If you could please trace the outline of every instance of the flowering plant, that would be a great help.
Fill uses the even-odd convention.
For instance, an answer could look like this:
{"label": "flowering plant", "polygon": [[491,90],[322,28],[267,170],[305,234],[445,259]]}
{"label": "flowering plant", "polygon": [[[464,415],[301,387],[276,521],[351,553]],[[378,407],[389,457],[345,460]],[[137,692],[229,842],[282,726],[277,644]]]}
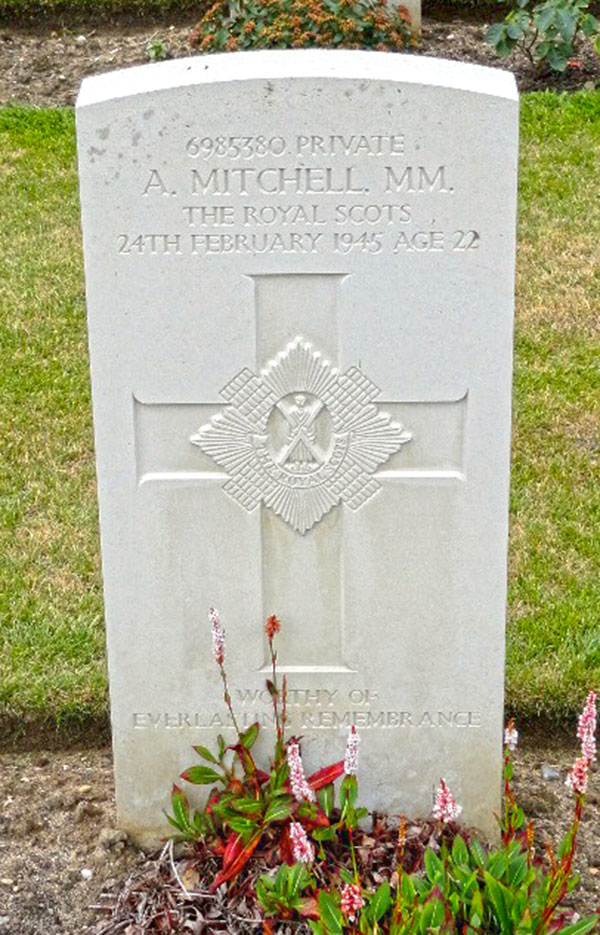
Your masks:
{"label": "flowering plant", "polygon": [[348,932],[366,935],[426,935],[431,932],[467,935],[541,935],[558,932],[562,935],[583,935],[597,929],[599,915],[580,919],[561,904],[578,882],[573,863],[590,767],[596,756],[596,695],[591,691],[579,720],[578,737],[581,743],[581,756],[577,758],[565,783],[575,794],[575,812],[571,826],[556,855],[547,847],[548,866],[535,854],[533,822],[523,830],[524,818],[512,791],[512,755],[518,740],[518,733],[512,720],[505,731],[505,811],[500,823],[502,844],[492,849],[458,834],[451,839],[447,832],[461,810],[444,778],[436,793],[433,814],[443,828],[439,843],[426,849],[424,856],[424,873],[406,873],[402,862],[407,824],[401,820],[398,837],[398,859],[394,873],[372,893],[365,893],[358,879],[353,881],[342,871],[339,882],[317,894],[319,917],[311,926],[315,935],[343,935]]}
{"label": "flowering plant", "polygon": [[[223,696],[237,738],[229,746],[220,734],[216,753],[199,744],[193,749],[206,764],[192,765],[180,775],[188,784],[212,786],[204,809],[194,810],[182,788],[174,784],[171,796],[172,814],[167,816],[180,841],[201,842],[222,859],[222,865],[212,884],[213,889],[236,878],[261,842],[276,850],[280,860],[288,864],[311,863],[314,857],[314,846],[306,835],[319,829],[328,829],[334,802],[333,782],[356,762],[356,739],[350,740],[345,758],[306,777],[302,763],[299,738],[284,738],[287,719],[287,682],[285,677],[279,686],[274,641],[281,623],[275,615],[268,618],[265,627],[273,673],[265,684],[272,700],[276,733],[274,755],[268,773],[257,767],[252,751],[260,732],[258,721],[242,731],[233,708],[226,670],[226,637],[218,612],[213,607],[209,613],[212,635],[213,655],[223,684]],[[347,815],[355,821],[367,814],[365,810],[354,810],[355,796],[347,790],[352,787],[351,777],[345,776],[349,784],[343,786]]]}
{"label": "flowering plant", "polygon": [[[514,795],[512,755],[519,740],[513,720],[504,732],[504,810],[499,819],[501,843],[496,846],[485,845],[456,823],[462,809],[445,778],[441,778],[434,799],[431,822],[410,822],[402,816],[396,829],[384,816],[373,815],[370,830],[363,828],[368,811],[357,806],[359,737],[354,726],[349,728],[344,759],[307,776],[302,761],[300,737],[287,737],[287,683],[278,681],[274,640],[282,625],[275,615],[265,625],[273,672],[266,685],[274,707],[275,750],[268,772],[257,767],[252,751],[259,733],[258,722],[241,731],[233,707],[227,679],[225,633],[216,609],[210,611],[213,653],[222,680],[224,700],[237,738],[230,746],[219,736],[216,754],[201,746],[194,748],[204,763],[190,767],[181,776],[188,783],[212,786],[205,807],[193,811],[184,791],[175,784],[172,793],[173,814],[168,817],[178,839],[189,842],[197,866],[221,865],[212,879],[211,890],[240,890],[262,910],[264,935],[271,935],[276,920],[304,921],[316,935],[525,935],[583,935],[597,928],[598,915],[580,919],[564,906],[565,898],[578,883],[573,866],[590,768],[596,757],[596,693],[590,692],[578,723],[577,736],[582,747],[565,782],[576,800],[572,824],[556,854],[547,846],[545,858],[536,852],[534,822],[527,823]],[[341,778],[337,799],[334,782]]]}
{"label": "flowering plant", "polygon": [[385,51],[399,51],[412,42],[409,13],[404,6],[388,7],[385,0],[270,0],[216,0],[193,30],[190,42],[202,52],[227,51],[262,48],[298,48],[315,46],[329,48],[370,48]]}

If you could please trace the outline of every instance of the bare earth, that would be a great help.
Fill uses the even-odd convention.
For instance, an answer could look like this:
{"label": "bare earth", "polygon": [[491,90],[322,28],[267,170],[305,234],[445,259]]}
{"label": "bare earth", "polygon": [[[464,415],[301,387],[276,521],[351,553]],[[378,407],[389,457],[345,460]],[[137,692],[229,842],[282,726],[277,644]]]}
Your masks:
{"label": "bare earth", "polygon": [[[85,30],[67,29],[55,30],[42,26],[35,30],[0,28],[0,103],[30,104],[40,106],[58,106],[73,105],[82,80],[85,76],[148,62],[147,44],[158,39],[167,43],[170,56],[175,57],[190,55],[189,37],[193,22],[175,25],[153,26],[132,25],[120,26],[99,26]],[[507,68],[515,73],[521,90],[593,88],[600,83],[600,63],[587,46],[582,48],[563,76],[545,74],[534,70],[523,55],[516,53],[507,60],[500,60],[492,48],[484,43],[486,24],[469,22],[457,18],[446,21],[425,21],[418,53]]]}
{"label": "bare earth", "polygon": [[[140,852],[126,841],[115,827],[111,753],[107,748],[97,750],[0,754],[0,935],[83,935],[108,917],[121,881],[144,859]],[[535,819],[538,847],[547,842],[556,843],[569,824],[573,800],[563,783],[575,751],[562,746],[537,744],[516,754],[516,793],[528,816]],[[600,908],[600,776],[597,771],[591,780],[576,864],[581,872],[581,885],[572,898],[572,905],[582,915]],[[558,769],[560,779],[544,780],[541,773],[542,764]]]}

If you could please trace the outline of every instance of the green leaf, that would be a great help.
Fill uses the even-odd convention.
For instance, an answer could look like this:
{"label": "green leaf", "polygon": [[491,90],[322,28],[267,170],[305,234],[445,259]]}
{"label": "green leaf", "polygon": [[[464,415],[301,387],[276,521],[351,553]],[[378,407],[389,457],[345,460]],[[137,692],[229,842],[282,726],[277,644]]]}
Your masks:
{"label": "green leaf", "polygon": [[258,737],[260,726],[258,722],[254,722],[240,737],[241,742],[246,750],[250,750]]}
{"label": "green leaf", "polygon": [[204,834],[208,833],[210,829],[208,822],[204,813],[196,809],[193,814],[192,823],[195,830]]}
{"label": "green leaf", "polygon": [[174,784],[172,791],[171,798],[171,803],[176,824],[175,826],[184,831],[189,828],[189,807],[187,798],[184,792]]}
{"label": "green leaf", "polygon": [[435,883],[438,877],[442,873],[443,867],[441,861],[430,848],[427,848],[425,852],[424,860],[427,876],[431,883]]}
{"label": "green leaf", "polygon": [[521,855],[510,862],[508,876],[508,882],[512,890],[517,890],[524,880],[527,873],[527,860],[525,855]]}
{"label": "green leaf", "polygon": [[335,903],[331,895],[327,892],[323,890],[319,893],[318,900],[318,905],[320,918],[326,930],[329,935],[341,935],[343,918],[340,910]]}
{"label": "green leaf", "polygon": [[317,794],[317,798],[320,805],[327,817],[329,817],[333,808],[334,800],[334,787],[332,783],[319,790]]}
{"label": "green leaf", "polygon": [[560,929],[560,935],[584,935],[595,927],[600,918],[598,915],[593,915],[580,920],[572,925]]}
{"label": "green leaf", "polygon": [[251,819],[238,816],[227,817],[227,823],[231,830],[237,832],[245,837],[256,829],[256,822],[252,821]]}
{"label": "green leaf", "polygon": [[453,860],[460,865],[469,865],[469,854],[465,843],[461,836],[457,835],[453,842],[452,853]]}
{"label": "green leaf", "polygon": [[407,905],[412,905],[415,897],[415,888],[411,878],[408,874],[404,873],[403,872],[401,880],[401,890],[404,901]]}
{"label": "green leaf", "polygon": [[563,8],[558,10],[557,14],[556,23],[558,29],[563,39],[569,43],[573,40],[577,27],[577,18],[570,10]]}
{"label": "green leaf", "polygon": [[558,858],[562,859],[570,848],[572,839],[572,829],[567,832],[567,833],[561,841],[558,850]]}
{"label": "green leaf", "polygon": [[305,865],[301,863],[297,863],[288,871],[287,891],[290,900],[295,900],[302,890],[308,884],[309,878]]}
{"label": "green leaf", "polygon": [[478,870],[476,869],[470,874],[465,873],[462,883],[462,895],[463,899],[470,899],[472,894],[474,895],[477,888],[477,882]]}
{"label": "green leaf", "polygon": [[[331,840],[335,839],[336,835],[335,829],[331,827],[327,827],[323,828],[318,828],[312,831],[311,832],[311,836],[314,840],[319,842]],[[353,882],[353,877],[352,879],[348,882]]]}
{"label": "green leaf", "polygon": [[481,919],[484,914],[483,898],[480,890],[477,889],[471,902],[470,921],[473,927],[478,927],[481,923]]}
{"label": "green leaf", "polygon": [[357,780],[355,775],[346,775],[343,780],[340,786],[340,803],[343,808],[348,803],[352,806],[354,806],[356,802],[358,791]]}
{"label": "green leaf", "polygon": [[522,827],[524,823],[524,813],[521,807],[517,806],[513,813],[513,827],[515,830]]}
{"label": "green leaf", "polygon": [[389,883],[384,882],[379,888],[371,899],[369,905],[371,917],[374,922],[378,922],[388,910],[391,905],[391,892]]}
{"label": "green leaf", "polygon": [[432,900],[433,911],[430,923],[431,930],[439,929],[441,926],[444,919],[444,904],[440,899]]}
{"label": "green leaf", "polygon": [[509,38],[516,41],[520,38],[522,34],[522,30],[520,24],[514,20],[507,24],[507,34]]}
{"label": "green leaf", "polygon": [[181,832],[185,833],[185,829],[176,819],[169,815],[165,812],[165,816],[168,822],[172,827]]}
{"label": "green leaf", "polygon": [[548,63],[553,70],[560,72],[566,71],[569,56],[569,52],[562,47],[554,46],[550,50],[547,56]]}
{"label": "green leaf", "polygon": [[419,924],[419,929],[422,935],[426,935],[429,931],[431,925],[431,921],[434,913],[434,908],[433,901],[430,901],[424,905]]}
{"label": "green leaf", "polygon": [[234,798],[230,803],[232,808],[244,814],[257,816],[261,814],[263,807],[263,803],[258,800],[250,798]]}
{"label": "green leaf", "polygon": [[545,33],[554,23],[556,10],[550,5],[548,5],[539,12],[535,18],[535,26],[541,33]]}
{"label": "green leaf", "polygon": [[263,908],[267,908],[266,904],[269,902],[270,888],[270,883],[269,878],[265,876],[261,876],[256,882],[255,887],[257,900]]}
{"label": "green leaf", "polygon": [[487,865],[487,870],[491,876],[497,879],[501,879],[504,873],[508,859],[505,848],[490,853]]}
{"label": "green leaf", "polygon": [[216,757],[205,747],[200,745],[196,745],[192,747],[198,755],[207,760],[213,763],[218,765],[218,761]]}
{"label": "green leaf", "polygon": [[271,801],[264,816],[264,822],[266,823],[285,820],[290,816],[292,809],[293,798],[290,796],[283,797],[281,796]]}
{"label": "green leaf", "polygon": [[489,44],[495,46],[504,39],[506,30],[504,23],[496,23],[489,26],[484,40]]}
{"label": "green leaf", "polygon": [[224,778],[210,767],[200,766],[192,766],[181,774],[181,778],[193,784],[205,785],[217,782],[224,782]]}
{"label": "green leaf", "polygon": [[512,935],[513,930],[510,912],[512,904],[512,897],[508,890],[504,887],[488,872],[484,872],[486,887],[495,910],[498,922],[504,935]]}
{"label": "green leaf", "polygon": [[592,37],[599,31],[600,25],[598,21],[594,15],[589,13],[584,15],[581,21],[581,27],[583,34],[587,37]]}
{"label": "green leaf", "polygon": [[273,883],[275,891],[280,895],[284,894],[286,885],[288,872],[289,868],[287,864],[282,864],[279,868],[274,878]]}
{"label": "green leaf", "polygon": [[497,54],[501,57],[506,57],[511,54],[514,46],[514,43],[506,37],[497,43],[496,50]]}

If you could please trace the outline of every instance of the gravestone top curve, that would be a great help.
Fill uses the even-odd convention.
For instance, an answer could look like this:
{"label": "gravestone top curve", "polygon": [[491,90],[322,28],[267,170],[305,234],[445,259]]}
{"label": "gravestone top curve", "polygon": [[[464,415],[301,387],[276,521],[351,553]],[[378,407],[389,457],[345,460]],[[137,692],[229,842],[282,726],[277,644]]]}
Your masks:
{"label": "gravestone top curve", "polygon": [[361,78],[365,80],[390,81],[440,87],[517,100],[518,94],[514,74],[500,69],[422,56],[370,51],[344,50],[316,50],[267,50],[196,56],[119,70],[84,79],[77,101],[77,109],[105,101],[165,89],[216,83],[268,79],[303,78],[344,79]]}

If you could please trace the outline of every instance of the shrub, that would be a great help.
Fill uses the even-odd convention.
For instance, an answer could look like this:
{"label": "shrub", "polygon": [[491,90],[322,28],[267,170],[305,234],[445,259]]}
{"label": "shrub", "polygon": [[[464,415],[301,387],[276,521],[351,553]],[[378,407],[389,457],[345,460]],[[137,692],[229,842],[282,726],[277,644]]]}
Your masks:
{"label": "shrub", "polygon": [[508,13],[503,22],[490,25],[486,39],[503,58],[517,48],[523,52],[534,66],[548,66],[556,72],[563,72],[574,55],[581,35],[594,40],[596,50],[600,55],[600,22],[589,12],[590,0],[543,0],[534,4],[529,0],[518,0],[517,5]]}
{"label": "shrub", "polygon": [[227,51],[272,48],[300,48],[313,47],[359,49],[374,49],[384,51],[399,51],[411,43],[410,17],[406,8],[388,9],[384,0],[286,0],[217,0],[195,27],[190,42],[201,52]]}

